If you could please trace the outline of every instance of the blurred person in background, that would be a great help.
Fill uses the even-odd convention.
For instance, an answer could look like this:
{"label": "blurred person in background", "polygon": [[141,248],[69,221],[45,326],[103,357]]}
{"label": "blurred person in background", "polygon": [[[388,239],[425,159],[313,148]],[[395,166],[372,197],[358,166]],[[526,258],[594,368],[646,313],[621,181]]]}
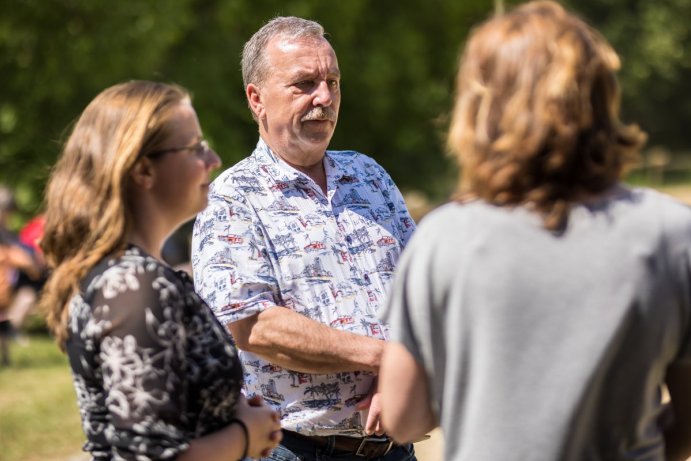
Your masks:
{"label": "blurred person in background", "polygon": [[[391,296],[382,317],[392,325],[392,340],[384,355],[380,377],[384,426],[398,441],[410,440],[441,423],[446,445],[445,459],[475,461],[509,459],[538,461],[601,460],[681,460],[691,454],[691,209],[680,202],[651,190],[624,186],[619,180],[627,163],[637,156],[646,136],[637,128],[619,121],[619,92],[615,74],[620,66],[618,55],[598,32],[554,2],[542,1],[523,4],[511,12],[488,20],[472,32],[462,56],[457,79],[457,93],[448,142],[461,167],[460,198],[425,217],[399,263]],[[673,420],[670,426],[663,424],[666,407],[660,395],[665,385],[669,390]]]}
{"label": "blurred person in background", "polygon": [[13,326],[19,335],[18,338],[23,344],[28,341],[26,337],[21,334],[21,330],[28,315],[34,312],[42,288],[45,283],[47,276],[47,269],[45,265],[44,255],[40,247],[40,241],[43,235],[45,220],[43,215],[39,214],[28,221],[20,230],[18,234],[18,238],[21,244],[30,249],[33,255],[36,267],[34,273],[30,275],[24,272],[20,273],[17,285],[15,296],[10,309],[10,315]]}
{"label": "blurred person in background", "polygon": [[18,301],[25,299],[21,296],[20,289],[23,280],[29,283],[40,278],[41,274],[41,267],[36,257],[28,246],[22,244],[19,238],[8,227],[8,221],[12,213],[16,211],[16,205],[12,191],[6,186],[0,184],[0,365],[10,365],[10,342],[16,337],[18,324],[17,319]]}
{"label": "blurred person in background", "polygon": [[243,381],[242,368],[225,327],[219,324],[206,304],[195,294],[191,280],[184,272],[177,272],[161,260],[161,249],[166,238],[179,226],[206,206],[210,172],[220,166],[219,156],[206,145],[188,93],[180,87],[155,82],[133,81],[109,87],[96,97],[82,113],[64,147],[48,185],[45,200],[45,229],[41,245],[52,271],[40,298],[51,329],[70,360],[86,441],[85,449],[97,460],[229,460],[266,455],[281,439],[278,415],[258,398],[247,400],[240,392]]}

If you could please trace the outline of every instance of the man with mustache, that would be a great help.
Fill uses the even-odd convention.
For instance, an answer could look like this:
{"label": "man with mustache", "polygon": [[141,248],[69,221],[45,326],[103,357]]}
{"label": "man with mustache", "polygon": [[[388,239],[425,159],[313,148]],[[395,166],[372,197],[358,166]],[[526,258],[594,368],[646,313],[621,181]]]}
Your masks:
{"label": "man with mustache", "polygon": [[377,318],[377,310],[385,298],[396,261],[415,228],[401,195],[388,174],[373,159],[355,151],[327,151],[336,124],[340,103],[340,73],[335,52],[325,37],[321,24],[295,17],[278,17],[265,24],[245,45],[241,63],[248,105],[258,125],[260,138],[253,154],[223,173],[211,186],[208,206],[195,223],[192,246],[192,259],[196,289],[234,336],[245,370],[245,391],[250,395],[258,394],[282,413],[283,444],[273,452],[272,459],[288,460],[324,458],[406,460],[415,458],[411,445],[399,446],[383,434],[376,380],[388,327]]}

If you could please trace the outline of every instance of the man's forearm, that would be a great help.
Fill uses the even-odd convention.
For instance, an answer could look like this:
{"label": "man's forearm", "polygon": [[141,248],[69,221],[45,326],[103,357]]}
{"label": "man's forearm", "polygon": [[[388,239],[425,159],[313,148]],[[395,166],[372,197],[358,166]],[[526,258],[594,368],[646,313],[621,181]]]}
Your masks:
{"label": "man's forearm", "polygon": [[335,329],[280,306],[276,306],[251,317],[228,325],[239,348],[255,354],[270,362],[291,370],[309,373],[324,373],[348,371],[363,371],[378,372],[385,341]]}

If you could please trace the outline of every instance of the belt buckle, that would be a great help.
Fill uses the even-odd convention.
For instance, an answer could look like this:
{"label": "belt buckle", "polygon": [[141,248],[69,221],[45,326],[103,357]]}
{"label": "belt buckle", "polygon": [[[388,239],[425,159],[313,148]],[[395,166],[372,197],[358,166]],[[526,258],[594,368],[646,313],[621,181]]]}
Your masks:
{"label": "belt buckle", "polygon": [[393,445],[393,439],[383,436],[378,436],[376,437],[364,437],[360,443],[359,447],[355,453],[355,456],[363,457],[367,458],[367,455],[362,453],[362,451],[366,444],[370,442],[379,443],[384,443],[388,442],[388,445],[385,451],[380,455],[378,457],[384,456],[389,453]]}

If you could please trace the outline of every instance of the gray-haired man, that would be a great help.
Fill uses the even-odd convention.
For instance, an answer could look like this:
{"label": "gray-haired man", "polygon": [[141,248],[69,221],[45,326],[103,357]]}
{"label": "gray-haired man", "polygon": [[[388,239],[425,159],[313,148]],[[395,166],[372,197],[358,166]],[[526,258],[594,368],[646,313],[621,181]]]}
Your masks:
{"label": "gray-haired man", "polygon": [[294,17],[279,17],[265,24],[245,45],[242,62],[243,76],[248,103],[259,128],[260,139],[252,155],[223,173],[211,186],[209,206],[196,220],[192,248],[196,287],[223,323],[227,324],[241,352],[248,394],[259,394],[282,413],[283,443],[274,453],[274,459],[361,458],[396,460],[415,459],[411,446],[399,446],[384,436],[379,422],[380,408],[376,391],[376,376],[388,330],[375,315],[385,296],[395,264],[415,226],[391,177],[372,159],[355,151],[326,151],[337,122],[340,100],[340,72],[334,51],[318,23]]}

